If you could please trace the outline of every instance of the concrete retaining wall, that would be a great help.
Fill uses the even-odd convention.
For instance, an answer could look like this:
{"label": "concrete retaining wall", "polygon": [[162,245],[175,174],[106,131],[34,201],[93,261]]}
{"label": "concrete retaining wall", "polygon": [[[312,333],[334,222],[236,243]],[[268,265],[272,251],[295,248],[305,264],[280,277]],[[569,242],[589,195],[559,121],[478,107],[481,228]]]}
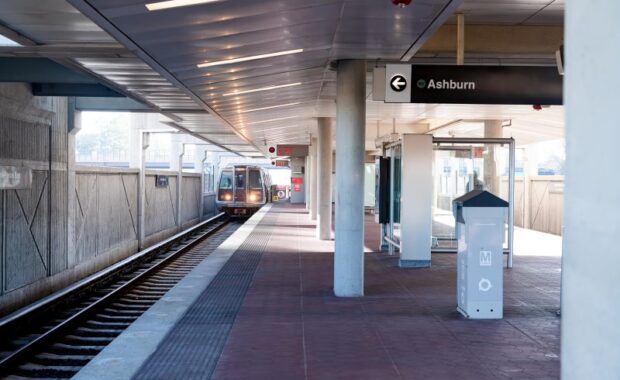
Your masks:
{"label": "concrete retaining wall", "polygon": [[[22,84],[0,84],[0,165],[25,166],[33,169],[33,182],[31,188],[23,190],[0,190],[0,316],[4,315],[108,266],[138,251],[138,199],[139,169],[73,167],[74,138],[68,131],[68,99],[32,97],[29,86]],[[181,220],[177,221],[177,173],[168,171],[147,171],[145,186],[145,239],[142,246],[152,245],[200,221],[201,176],[195,173],[184,173],[181,190]],[[168,175],[169,187],[155,187],[156,174]],[[215,197],[206,195],[203,202],[203,210],[215,210]]]}
{"label": "concrete retaining wall", "polygon": [[70,256],[67,247],[67,219],[68,215],[67,198],[67,172],[68,168],[67,145],[67,98],[43,98],[31,96],[30,86],[25,84],[0,84],[0,165],[21,166],[32,169],[33,181],[30,189],[18,190],[0,190],[0,314],[10,305],[23,304],[19,290],[32,284],[63,272],[69,267]]}

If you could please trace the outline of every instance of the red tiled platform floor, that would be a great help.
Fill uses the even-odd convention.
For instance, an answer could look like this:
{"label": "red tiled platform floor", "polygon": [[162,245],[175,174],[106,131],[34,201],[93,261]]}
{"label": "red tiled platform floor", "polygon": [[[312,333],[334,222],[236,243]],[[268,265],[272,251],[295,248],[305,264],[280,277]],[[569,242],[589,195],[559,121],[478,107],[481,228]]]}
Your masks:
{"label": "red tiled platform floor", "polygon": [[[531,257],[515,258],[515,268],[505,271],[505,316],[503,320],[474,321],[462,318],[455,310],[455,255],[433,255],[431,269],[399,269],[395,258],[379,253],[367,253],[365,263],[365,297],[350,299],[335,298],[332,291],[333,243],[315,240],[313,224],[301,206],[277,205],[269,212],[278,213],[277,228],[261,261],[213,375],[217,379],[515,379],[559,379],[559,319],[555,313],[559,306],[559,258]],[[366,226],[367,247],[377,247],[378,229],[369,215]]]}

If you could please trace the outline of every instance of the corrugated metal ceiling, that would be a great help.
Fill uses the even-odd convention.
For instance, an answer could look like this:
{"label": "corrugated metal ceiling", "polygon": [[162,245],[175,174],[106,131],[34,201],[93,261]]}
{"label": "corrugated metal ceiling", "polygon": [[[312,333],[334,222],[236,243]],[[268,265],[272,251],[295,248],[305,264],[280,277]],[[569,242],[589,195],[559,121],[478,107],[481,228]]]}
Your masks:
{"label": "corrugated metal ceiling", "polygon": [[[136,98],[171,116],[177,125],[233,150],[238,149],[249,155],[266,153],[267,146],[281,142],[306,144],[315,124],[314,117],[334,115],[335,73],[328,65],[337,59],[398,60],[410,49],[417,46],[450,17],[456,6],[472,23],[557,24],[563,13],[563,0],[494,1],[468,0],[414,0],[411,6],[400,9],[387,0],[224,0],[212,3],[153,12],[146,9],[144,0],[68,0],[73,6],[64,0],[4,0],[0,5],[0,22],[40,44],[77,43],[101,44],[102,57],[73,57],[75,62]],[[202,63],[282,51],[303,48],[301,53],[202,68],[197,66]],[[117,56],[103,55],[105,44],[114,43],[115,38],[128,49]],[[405,119],[415,120],[415,115],[407,104],[399,111]],[[263,91],[255,90],[269,87],[281,87]]]}

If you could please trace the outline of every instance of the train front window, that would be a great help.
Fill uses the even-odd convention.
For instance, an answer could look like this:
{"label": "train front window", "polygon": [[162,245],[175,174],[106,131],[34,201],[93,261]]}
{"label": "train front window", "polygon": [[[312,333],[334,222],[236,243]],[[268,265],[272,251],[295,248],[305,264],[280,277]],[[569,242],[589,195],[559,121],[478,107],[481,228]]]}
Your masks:
{"label": "train front window", "polygon": [[243,172],[237,171],[235,174],[235,188],[238,189],[244,189],[245,187],[245,183],[246,175],[244,170]]}
{"label": "train front window", "polygon": [[232,177],[232,172],[230,171],[223,171],[221,175],[220,184],[219,183],[219,188],[223,190],[231,190],[233,186]]}
{"label": "train front window", "polygon": [[260,171],[256,170],[250,170],[249,173],[249,188],[255,190],[261,190],[262,188],[262,182],[261,175]]}

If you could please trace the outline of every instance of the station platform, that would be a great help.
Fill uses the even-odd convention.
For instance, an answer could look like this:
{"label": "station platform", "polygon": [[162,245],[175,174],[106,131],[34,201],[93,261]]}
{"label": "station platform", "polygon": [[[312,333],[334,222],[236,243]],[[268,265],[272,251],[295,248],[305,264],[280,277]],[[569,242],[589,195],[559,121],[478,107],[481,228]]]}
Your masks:
{"label": "station platform", "polygon": [[302,205],[275,204],[261,210],[215,252],[85,367],[75,378],[80,379],[443,379],[559,379],[560,320],[556,313],[560,299],[560,258],[556,256],[525,255],[516,257],[514,269],[504,269],[504,318],[500,320],[466,320],[456,310],[456,254],[433,254],[431,269],[399,269],[397,257],[374,251],[378,245],[379,229],[369,214],[366,218],[365,295],[361,298],[336,298],[332,289],[334,242],[316,240],[314,224]]}

